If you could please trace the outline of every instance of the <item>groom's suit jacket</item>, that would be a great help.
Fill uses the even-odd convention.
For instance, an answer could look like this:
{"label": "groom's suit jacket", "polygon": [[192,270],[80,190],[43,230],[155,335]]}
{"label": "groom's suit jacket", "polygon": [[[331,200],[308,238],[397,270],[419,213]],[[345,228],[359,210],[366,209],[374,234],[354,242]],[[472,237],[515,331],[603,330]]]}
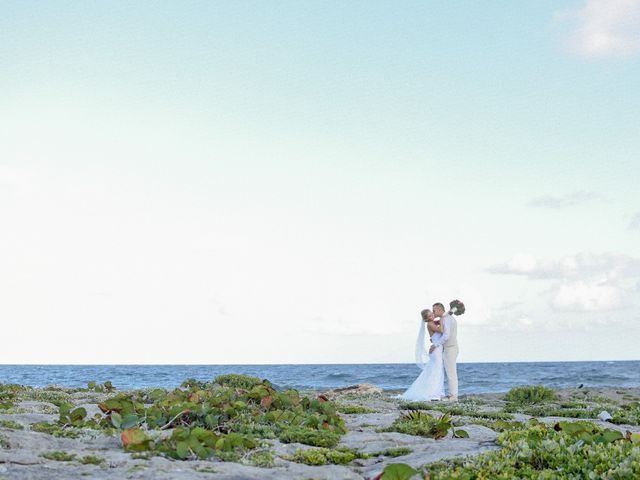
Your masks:
{"label": "groom's suit jacket", "polygon": [[451,347],[455,347],[458,345],[457,340],[457,321],[455,317],[448,314],[443,315],[441,320],[443,325],[443,334],[441,338],[436,342],[433,343],[436,345],[443,345],[445,349]]}

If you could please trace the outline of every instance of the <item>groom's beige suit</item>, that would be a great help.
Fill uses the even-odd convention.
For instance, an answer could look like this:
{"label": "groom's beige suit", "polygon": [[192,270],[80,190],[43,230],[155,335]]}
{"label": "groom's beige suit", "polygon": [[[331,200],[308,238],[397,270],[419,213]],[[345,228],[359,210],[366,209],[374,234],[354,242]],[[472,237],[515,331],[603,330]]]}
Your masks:
{"label": "groom's beige suit", "polygon": [[434,345],[443,345],[443,357],[444,367],[448,381],[449,391],[449,396],[453,399],[457,399],[458,395],[458,388],[457,367],[456,362],[459,350],[457,340],[457,321],[455,317],[446,313],[441,319],[443,326],[443,333],[441,338],[434,342]]}

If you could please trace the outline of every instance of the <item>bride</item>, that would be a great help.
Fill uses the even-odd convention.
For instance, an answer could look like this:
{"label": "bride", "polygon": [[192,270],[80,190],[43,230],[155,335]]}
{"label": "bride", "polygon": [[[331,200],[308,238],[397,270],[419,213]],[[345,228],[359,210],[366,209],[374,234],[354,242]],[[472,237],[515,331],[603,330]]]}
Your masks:
{"label": "bride", "polygon": [[437,340],[442,336],[443,328],[442,324],[436,321],[433,312],[427,309],[421,312],[422,318],[416,346],[416,364],[423,370],[410,387],[399,397],[405,400],[416,401],[426,401],[439,400],[444,397],[444,377],[443,354],[443,346],[436,347],[434,351],[428,355],[428,360],[425,360],[425,352],[429,350],[430,345],[425,345],[425,326],[431,340]]}

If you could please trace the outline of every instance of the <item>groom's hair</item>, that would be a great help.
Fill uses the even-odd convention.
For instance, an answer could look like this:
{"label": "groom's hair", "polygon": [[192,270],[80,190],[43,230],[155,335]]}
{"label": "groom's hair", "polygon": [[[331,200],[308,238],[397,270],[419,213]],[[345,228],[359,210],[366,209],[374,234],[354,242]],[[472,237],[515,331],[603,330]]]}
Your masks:
{"label": "groom's hair", "polygon": [[443,310],[445,310],[444,305],[441,303],[435,303],[434,305],[433,303],[433,308],[439,307]]}

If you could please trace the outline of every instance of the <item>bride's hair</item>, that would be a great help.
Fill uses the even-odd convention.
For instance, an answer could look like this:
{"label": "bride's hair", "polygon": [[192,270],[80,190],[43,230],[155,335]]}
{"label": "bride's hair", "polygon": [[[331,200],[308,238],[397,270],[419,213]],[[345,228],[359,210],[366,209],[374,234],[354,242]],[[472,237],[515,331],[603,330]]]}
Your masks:
{"label": "bride's hair", "polygon": [[433,312],[429,309],[425,309],[421,311],[421,315],[423,319],[425,322],[428,321],[427,317],[429,313],[431,313]]}

